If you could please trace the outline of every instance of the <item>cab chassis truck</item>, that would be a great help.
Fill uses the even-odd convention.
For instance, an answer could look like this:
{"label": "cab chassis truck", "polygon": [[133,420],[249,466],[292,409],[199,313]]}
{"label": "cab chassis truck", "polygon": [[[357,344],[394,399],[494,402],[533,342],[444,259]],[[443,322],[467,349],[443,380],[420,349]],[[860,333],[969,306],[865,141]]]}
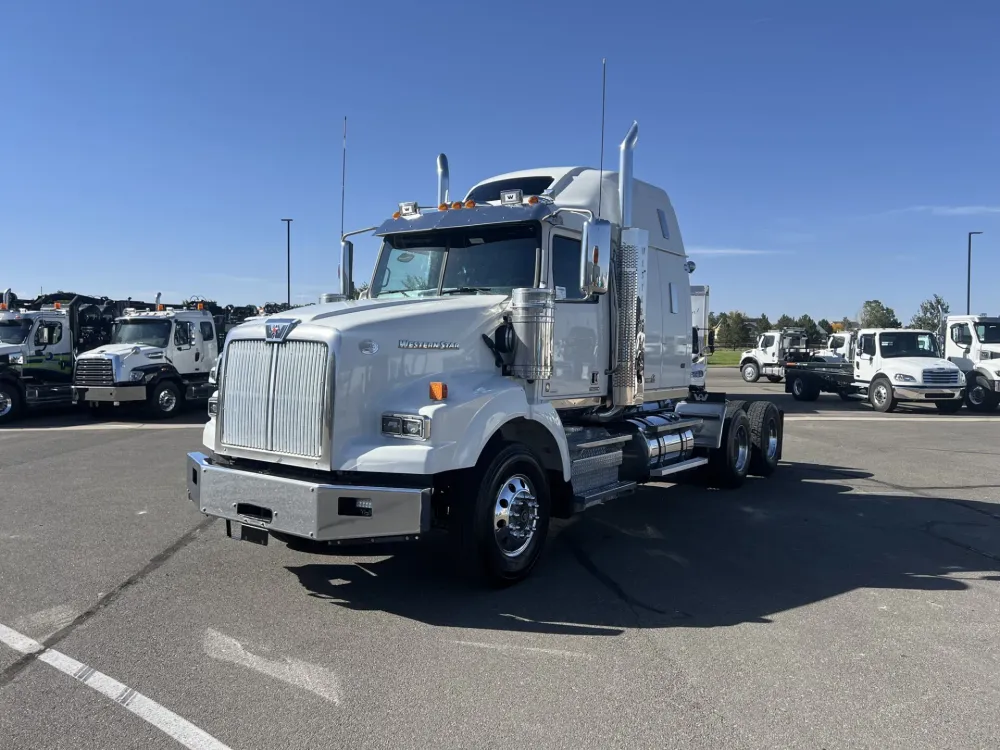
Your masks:
{"label": "cab chassis truck", "polygon": [[[244,323],[229,332],[216,374],[201,451],[187,454],[187,497],[204,514],[225,520],[227,536],[264,545],[272,536],[293,546],[413,540],[438,529],[449,533],[463,572],[475,572],[497,586],[528,577],[540,555],[552,516],[562,518],[634,492],[640,483],[687,480],[718,488],[740,488],[748,474],[771,476],[782,455],[784,413],[770,402],[728,402],[722,393],[690,394],[691,336],[690,271],[673,208],[665,190],[632,178],[638,124],[634,122],[620,148],[619,173],[581,167],[526,170],[494,177],[474,186],[460,202],[450,198],[447,159],[439,155],[437,206],[406,202],[382,225],[342,236],[339,300]],[[366,299],[352,300],[353,235],[373,231],[383,241]]]}

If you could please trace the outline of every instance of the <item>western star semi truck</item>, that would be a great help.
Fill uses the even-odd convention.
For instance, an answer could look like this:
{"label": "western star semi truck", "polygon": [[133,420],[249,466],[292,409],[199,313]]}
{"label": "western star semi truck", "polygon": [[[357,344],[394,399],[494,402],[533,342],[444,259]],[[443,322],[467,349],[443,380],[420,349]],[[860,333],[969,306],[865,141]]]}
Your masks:
{"label": "western star semi truck", "polygon": [[245,323],[229,332],[217,371],[201,451],[187,454],[188,497],[203,514],[224,519],[228,535],[266,545],[270,538],[336,544],[415,539],[438,529],[450,533],[463,570],[475,570],[499,585],[526,578],[538,560],[552,517],[564,518],[634,492],[641,483],[687,479],[719,488],[738,488],[749,474],[769,476],[782,455],[783,413],[770,402],[728,402],[722,393],[690,397],[692,346],[690,270],[675,213],[665,190],[632,177],[638,125],[633,124],[620,148],[618,173],[583,167],[544,168],[503,174],[478,183],[460,201],[451,198],[446,158],[438,158],[438,198],[430,207],[406,201],[374,231],[382,243],[366,299],[352,300],[353,243],[343,236],[339,300]]}

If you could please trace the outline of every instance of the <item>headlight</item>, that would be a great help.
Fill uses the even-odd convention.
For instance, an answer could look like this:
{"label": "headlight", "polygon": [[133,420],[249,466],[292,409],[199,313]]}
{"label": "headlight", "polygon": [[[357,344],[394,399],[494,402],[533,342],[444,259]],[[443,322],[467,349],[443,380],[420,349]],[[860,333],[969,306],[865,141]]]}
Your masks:
{"label": "headlight", "polygon": [[9,355],[9,360],[10,364],[14,364],[23,365],[24,361],[24,357],[23,353],[17,353]]}
{"label": "headlight", "polygon": [[210,398],[208,402],[208,413],[210,418],[216,417],[218,413],[218,392],[216,391]]}
{"label": "headlight", "polygon": [[217,364],[210,369],[208,379],[209,384],[217,384]]}
{"label": "headlight", "polygon": [[981,351],[981,360],[990,360],[994,358],[994,353],[991,351]]}
{"label": "headlight", "polygon": [[430,428],[430,419],[417,415],[391,414],[383,414],[381,420],[381,431],[383,435],[410,439],[425,440],[429,438]]}
{"label": "headlight", "polygon": [[916,382],[916,378],[910,375],[902,373],[898,373],[894,375],[894,379],[898,382]]}
{"label": "headlight", "polygon": [[130,382],[138,382],[144,379],[146,373],[139,370],[135,370],[130,373]]}

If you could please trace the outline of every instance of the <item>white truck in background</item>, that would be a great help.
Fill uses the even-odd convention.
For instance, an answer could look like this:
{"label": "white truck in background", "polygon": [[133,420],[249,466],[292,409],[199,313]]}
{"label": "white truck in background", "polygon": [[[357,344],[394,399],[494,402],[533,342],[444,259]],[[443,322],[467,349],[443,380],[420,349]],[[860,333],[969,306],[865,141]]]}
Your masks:
{"label": "white truck in background", "polygon": [[945,357],[961,369],[966,379],[966,404],[970,410],[981,412],[993,412],[1000,403],[1000,316],[976,315],[949,315],[945,321],[946,334],[944,338]]}
{"label": "white truck in background", "polygon": [[709,326],[710,302],[710,288],[706,285],[691,285],[692,335],[691,389],[694,393],[705,392],[707,388],[706,376],[708,359],[714,350],[714,330]]}
{"label": "white truck in background", "polygon": [[95,408],[142,402],[154,418],[164,418],[176,415],[187,401],[207,400],[216,388],[209,381],[209,375],[217,360],[219,347],[215,319],[201,302],[187,308],[162,305],[158,294],[154,310],[126,309],[114,320],[111,342],[82,354],[77,358],[73,376],[73,401]]}
{"label": "white truck in background", "polygon": [[550,521],[632,493],[642,483],[688,477],[722,488],[738,488],[749,473],[766,477],[776,470],[783,446],[783,413],[769,401],[727,403],[723,394],[690,395],[691,355],[690,267],[668,193],[631,175],[639,125],[634,123],[621,146],[619,173],[583,167],[536,169],[504,174],[475,185],[462,200],[450,200],[446,158],[438,158],[438,198],[431,208],[407,201],[373,232],[383,240],[366,300],[352,300],[353,233],[342,237],[341,300],[237,326],[227,337],[203,438],[206,451],[187,454],[188,497],[202,513],[225,520],[227,535],[265,545],[270,537],[334,544],[414,539],[439,529],[450,534],[463,571],[478,571],[495,584],[509,584],[529,576],[543,548]]}
{"label": "white truck in background", "polygon": [[746,383],[756,383],[762,375],[774,384],[780,382],[784,376],[784,363],[788,361],[808,359],[811,355],[808,345],[808,334],[804,328],[784,328],[779,330],[768,331],[759,335],[753,349],[744,351],[741,355],[740,367],[742,377]]}

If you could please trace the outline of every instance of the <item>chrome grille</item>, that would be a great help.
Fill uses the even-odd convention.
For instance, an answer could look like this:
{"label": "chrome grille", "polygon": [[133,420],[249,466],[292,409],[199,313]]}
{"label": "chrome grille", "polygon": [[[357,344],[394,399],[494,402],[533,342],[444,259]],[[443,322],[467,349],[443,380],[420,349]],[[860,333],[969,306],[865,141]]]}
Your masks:
{"label": "chrome grille", "polygon": [[926,369],[922,371],[923,383],[929,385],[950,385],[957,386],[959,383],[959,372],[956,370],[935,371],[935,370]]}
{"label": "chrome grille", "polygon": [[224,355],[224,373],[221,381],[219,414],[221,442],[224,446],[318,459],[322,455],[324,418],[326,409],[328,346],[323,342],[291,341],[275,344],[259,340],[234,340],[229,343]]}
{"label": "chrome grille", "polygon": [[74,371],[74,384],[84,386],[114,386],[113,366],[110,359],[102,357],[91,359],[81,359],[77,360]]}

